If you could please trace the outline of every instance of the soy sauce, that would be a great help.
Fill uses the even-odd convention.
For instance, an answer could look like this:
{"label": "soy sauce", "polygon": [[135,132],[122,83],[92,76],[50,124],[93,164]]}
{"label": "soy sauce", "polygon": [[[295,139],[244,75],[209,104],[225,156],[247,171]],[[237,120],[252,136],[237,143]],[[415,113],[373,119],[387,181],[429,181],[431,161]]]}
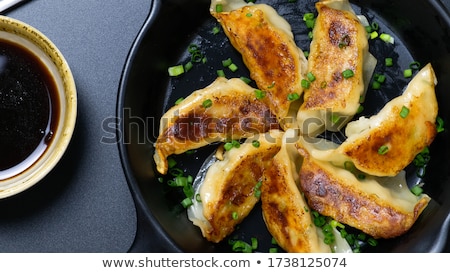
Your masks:
{"label": "soy sauce", "polygon": [[4,40],[0,40],[0,181],[18,174],[33,164],[44,152],[52,140],[53,134],[56,130],[56,122],[58,118],[59,109],[56,83],[48,69],[37,56],[23,46]]}

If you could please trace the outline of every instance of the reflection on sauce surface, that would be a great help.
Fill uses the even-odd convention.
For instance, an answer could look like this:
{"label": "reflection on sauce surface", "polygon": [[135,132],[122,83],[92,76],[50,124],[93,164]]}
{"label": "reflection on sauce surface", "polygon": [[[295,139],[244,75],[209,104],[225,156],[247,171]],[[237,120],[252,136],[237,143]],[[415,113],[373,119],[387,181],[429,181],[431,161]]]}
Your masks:
{"label": "reflection on sauce surface", "polygon": [[56,122],[58,118],[59,107],[57,98],[56,84],[49,71],[38,57],[25,48],[0,39],[0,166],[0,181],[18,174],[33,164],[44,152],[56,129]]}

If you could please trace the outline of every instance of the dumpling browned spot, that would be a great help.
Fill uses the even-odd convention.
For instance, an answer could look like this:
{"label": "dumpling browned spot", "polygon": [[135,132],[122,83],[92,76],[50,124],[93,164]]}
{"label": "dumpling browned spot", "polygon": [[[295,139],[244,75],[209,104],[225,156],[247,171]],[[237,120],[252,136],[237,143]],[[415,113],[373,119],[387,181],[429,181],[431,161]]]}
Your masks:
{"label": "dumpling browned spot", "polygon": [[432,143],[437,133],[435,123],[437,116],[438,108],[435,90],[436,78],[432,66],[428,64],[418,72],[408,85],[402,95],[388,102],[378,114],[369,118],[361,118],[356,121],[349,123],[346,129],[347,140],[337,149],[337,153],[348,156],[358,169],[370,174],[380,176],[394,176],[410,164],[416,155]]}
{"label": "dumpling browned spot", "polygon": [[256,97],[254,89],[239,79],[227,79],[220,77],[203,89],[195,91],[181,102],[167,111],[162,117],[160,123],[160,132],[155,144],[155,151],[154,158],[159,172],[164,175],[168,169],[167,157],[173,154],[179,154],[216,142],[228,140],[245,138],[274,129],[280,128],[277,120],[267,105]]}
{"label": "dumpling browned spot", "polygon": [[[300,126],[310,136],[319,134],[324,130],[336,131],[345,125],[357,111],[360,105],[360,100],[364,96],[367,84],[376,64],[376,60],[369,52],[369,47],[367,39],[367,32],[349,5],[347,1],[340,1],[347,4],[349,8],[338,9],[332,8],[330,3],[335,3],[339,1],[321,1],[316,3],[318,14],[315,23],[308,61],[308,72],[314,80],[310,80],[310,86],[304,90],[304,101],[298,113],[298,121]],[[312,122],[311,118],[318,119],[318,121]]]}
{"label": "dumpling browned spot", "polygon": [[298,174],[302,161],[301,157],[297,150],[295,145],[297,137],[295,131],[290,129],[285,134],[280,152],[275,156],[271,164],[264,172],[264,178],[261,190],[261,200],[262,204],[263,218],[269,231],[278,243],[278,245],[288,252],[301,252],[305,253],[314,252],[330,252],[331,248],[323,242],[323,236],[320,238],[318,228],[314,225],[309,207],[299,190],[299,178]]}
{"label": "dumpling browned spot", "polygon": [[301,82],[306,69],[306,59],[303,52],[298,48],[294,41],[290,25],[271,7],[265,4],[249,5],[238,9],[225,12],[219,12],[211,11],[212,15],[220,22],[231,43],[241,54],[244,62],[249,69],[251,78],[255,81],[259,89],[267,93],[264,100],[269,106],[271,110],[276,116],[284,129],[291,126],[294,122],[288,116],[291,101],[288,96],[300,97],[302,93]]}
{"label": "dumpling browned spot", "polygon": [[331,217],[339,222],[343,223],[358,229],[376,238],[392,238],[402,235],[408,231],[428,204],[430,200],[429,196],[425,194],[418,196],[414,195],[407,186],[404,171],[393,177],[378,177],[367,175],[363,177],[351,171],[352,168],[339,167],[329,162],[314,159],[311,155],[313,147],[309,144],[304,142],[298,148],[304,159],[300,172],[300,185],[310,207],[323,215]]}
{"label": "dumpling browned spot", "polygon": [[201,202],[194,200],[194,204],[188,210],[188,215],[190,220],[201,229],[203,235],[207,240],[218,243],[233,232],[236,226],[243,221],[253,208],[260,198],[258,193],[264,169],[271,164],[272,159],[279,150],[281,145],[281,137],[284,132],[277,130],[272,130],[264,134],[258,135],[253,138],[248,139],[238,148],[234,148],[225,152],[223,160],[213,163],[207,171],[206,175],[199,188],[199,194]]}

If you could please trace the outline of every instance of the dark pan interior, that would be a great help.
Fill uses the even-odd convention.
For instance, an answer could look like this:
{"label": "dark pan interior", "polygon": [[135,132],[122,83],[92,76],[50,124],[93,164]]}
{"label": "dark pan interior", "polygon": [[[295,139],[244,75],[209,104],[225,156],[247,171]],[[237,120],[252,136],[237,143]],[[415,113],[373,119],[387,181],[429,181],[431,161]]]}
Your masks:
{"label": "dark pan interior", "polygon": [[[231,46],[223,32],[213,36],[211,29],[218,24],[209,13],[209,0],[166,0],[153,2],[153,8],[132,49],[125,67],[119,93],[117,111],[119,123],[117,132],[119,147],[125,172],[137,206],[139,223],[135,242],[130,251],[147,252],[231,252],[227,240],[219,244],[208,243],[201,235],[200,230],[187,219],[186,212],[180,207],[181,195],[158,181],[159,175],[154,168],[152,144],[157,137],[160,117],[179,97],[185,97],[194,90],[205,87],[216,78],[216,70],[222,68],[221,60],[231,57],[240,69],[236,73],[226,72],[228,77],[249,76],[240,56]],[[394,59],[395,67],[386,70],[380,61],[375,71],[387,74],[388,80],[382,91],[368,90],[363,115],[375,114],[387,101],[400,94],[409,80],[403,78],[401,71],[413,61],[418,61],[422,64],[432,63],[438,78],[437,95],[440,108],[439,115],[448,127],[450,104],[450,17],[438,1],[408,0],[382,0],[364,1],[351,1],[356,12],[366,15],[368,19],[379,23],[381,32],[387,32],[395,37],[395,47],[379,40],[371,41],[371,53],[381,60],[388,55]],[[450,171],[449,129],[439,134],[430,148],[431,160],[426,170],[424,191],[434,199],[410,231],[403,236],[392,240],[381,240],[379,246],[366,250],[372,252],[444,252],[450,223]],[[290,4],[285,0],[261,0],[257,2],[271,4],[292,26],[298,46],[304,50],[309,50],[308,31],[301,18],[305,12],[314,12],[314,1],[305,0]],[[270,246],[271,239],[262,220],[260,208],[256,207],[233,235],[248,241],[250,237],[258,237],[260,244],[259,251],[266,252]],[[199,44],[208,59],[207,64],[196,64],[193,69],[181,77],[170,78],[166,70],[170,66],[186,62],[188,56],[186,48],[192,43]],[[213,145],[198,150],[195,154],[178,156],[177,160],[188,174],[195,176],[205,157],[214,149]],[[410,166],[407,170],[409,184],[418,183],[414,168]]]}

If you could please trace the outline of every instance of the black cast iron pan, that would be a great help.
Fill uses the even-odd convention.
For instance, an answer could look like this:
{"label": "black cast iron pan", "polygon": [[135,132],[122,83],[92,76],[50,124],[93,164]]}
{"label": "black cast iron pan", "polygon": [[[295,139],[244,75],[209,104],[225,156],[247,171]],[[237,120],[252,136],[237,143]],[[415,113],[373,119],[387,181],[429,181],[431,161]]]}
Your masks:
{"label": "black cast iron pan", "polygon": [[[209,0],[173,0],[159,1],[155,0],[148,18],[131,49],[120,86],[117,108],[118,121],[117,138],[124,170],[135,201],[138,215],[138,227],[135,241],[129,252],[231,252],[227,240],[218,244],[208,243],[201,235],[200,230],[187,219],[186,212],[179,206],[182,196],[159,182],[153,159],[153,143],[157,137],[160,117],[179,97],[185,97],[194,90],[205,87],[216,78],[216,70],[222,67],[221,61],[230,57],[239,66],[239,73],[228,76],[249,76],[239,54],[233,49],[223,32],[213,36],[211,29],[218,24],[209,13]],[[382,61],[388,55],[394,58],[395,68],[385,72],[379,61],[376,71],[383,72],[388,76],[388,83],[382,92],[368,91],[362,115],[373,115],[388,101],[401,93],[408,81],[399,73],[414,60],[424,64],[431,62],[439,80],[436,91],[440,108],[439,113],[448,128],[437,136],[430,148],[431,160],[426,170],[424,191],[433,198],[431,203],[408,233],[393,240],[381,240],[378,246],[365,250],[372,252],[445,252],[450,221],[450,107],[450,14],[440,1],[434,0],[353,0],[352,4],[356,12],[363,14],[371,21],[377,21],[381,30],[395,36],[395,45],[389,45],[379,40],[371,42],[370,52]],[[260,0],[257,2],[271,4],[291,25],[299,47],[308,51],[310,41],[307,35],[307,29],[302,20],[303,13],[315,11],[314,1],[306,0],[290,3],[284,0]],[[254,236],[260,239],[259,251],[266,252],[270,246],[271,238],[264,225],[258,206],[241,225],[234,235],[244,240]],[[193,43],[198,44],[208,59],[207,63],[195,65],[193,69],[181,77],[170,78],[166,70],[170,66],[186,62],[189,57],[186,48]],[[216,147],[212,145],[198,150],[196,154],[179,156],[177,160],[186,172],[195,176],[204,159]],[[414,168],[410,166],[407,170],[409,183],[415,183]]]}

